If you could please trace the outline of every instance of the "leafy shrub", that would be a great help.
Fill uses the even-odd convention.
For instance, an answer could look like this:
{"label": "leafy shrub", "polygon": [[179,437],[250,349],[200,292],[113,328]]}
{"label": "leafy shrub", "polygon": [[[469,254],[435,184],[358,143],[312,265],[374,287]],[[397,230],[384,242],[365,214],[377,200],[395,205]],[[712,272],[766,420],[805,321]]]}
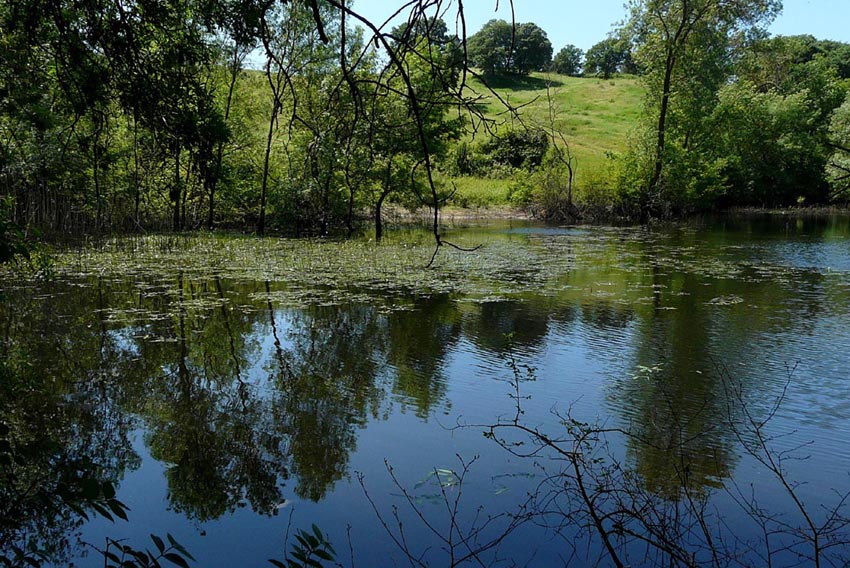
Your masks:
{"label": "leafy shrub", "polygon": [[511,204],[525,207],[531,203],[536,193],[535,189],[537,184],[537,176],[521,171],[517,171],[511,183],[508,188],[508,199]]}
{"label": "leafy shrub", "polygon": [[485,142],[482,147],[483,152],[488,155],[493,163],[531,170],[541,165],[549,147],[549,139],[547,133],[541,129],[526,129],[516,130],[512,129],[492,137]]}
{"label": "leafy shrub", "polygon": [[468,175],[473,173],[473,154],[469,144],[462,140],[455,149],[454,154],[454,173],[462,175]]}

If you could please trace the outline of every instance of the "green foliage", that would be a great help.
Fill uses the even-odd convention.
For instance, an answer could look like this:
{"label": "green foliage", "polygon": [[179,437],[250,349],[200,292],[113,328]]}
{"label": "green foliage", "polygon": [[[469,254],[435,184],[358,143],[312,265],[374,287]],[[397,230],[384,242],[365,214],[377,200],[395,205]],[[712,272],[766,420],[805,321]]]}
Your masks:
{"label": "green foliage", "polygon": [[[391,35],[394,39],[396,48],[404,54],[408,49],[418,51],[420,59],[426,52],[431,59],[432,71],[438,71],[442,82],[449,88],[454,87],[458,82],[464,62],[464,55],[460,39],[453,35],[449,34],[446,22],[441,18],[433,16],[427,18],[417,19],[412,28],[406,22],[392,30]],[[427,45],[430,49],[425,50],[420,49]]]}
{"label": "green foliage", "polygon": [[635,0],[631,5],[631,17],[627,29],[637,47],[636,59],[643,70],[648,96],[645,117],[645,127],[654,141],[645,140],[643,149],[634,149],[632,163],[652,162],[634,169],[650,173],[641,184],[637,179],[637,201],[643,218],[666,214],[673,208],[679,208],[692,201],[709,200],[708,196],[717,186],[717,157],[713,149],[713,136],[708,119],[717,105],[717,92],[732,80],[736,40],[748,33],[757,34],[759,25],[770,20],[779,8],[777,0],[733,0],[729,2],[717,0]]}
{"label": "green foliage", "polygon": [[480,30],[468,38],[468,57],[471,65],[479,67],[485,75],[490,75],[507,72],[513,69],[513,58],[512,47],[514,39],[514,33],[511,24],[503,20],[493,19],[484,24]]}
{"label": "green foliage", "polygon": [[482,146],[482,150],[492,163],[519,169],[531,170],[540,166],[549,147],[549,137],[543,129],[511,129],[495,135],[488,139]]}
{"label": "green foliage", "polygon": [[585,62],[583,71],[585,75],[598,75],[605,79],[609,78],[613,74],[619,71],[627,71],[624,67],[630,59],[630,47],[627,41],[615,36],[612,36],[592,46],[585,55]]}
{"label": "green foliage", "polygon": [[321,568],[325,562],[334,563],[336,558],[336,552],[330,542],[314,523],[309,531],[299,529],[295,534],[295,541],[288,552],[285,562],[274,559],[268,559],[269,563],[278,568]]}
{"label": "green foliage", "polygon": [[824,123],[819,120],[819,102],[807,89],[785,96],[774,91],[759,93],[752,84],[741,82],[723,88],[719,93],[719,103],[712,116],[714,154],[725,162],[723,170],[727,186],[727,202],[774,206],[793,205],[801,197],[810,202],[824,202],[827,189],[823,174],[827,155],[824,143]]}
{"label": "green foliage", "polygon": [[0,409],[18,411],[5,413],[6,421],[0,422],[0,495],[3,503],[0,507],[3,522],[0,526],[0,566],[40,566],[56,553],[55,544],[28,537],[30,525],[36,525],[47,536],[56,525],[63,533],[67,526],[77,526],[80,519],[89,520],[91,512],[111,521],[118,519],[127,520],[128,507],[116,498],[115,484],[89,459],[72,459],[67,463],[54,451],[54,456],[44,455],[52,450],[53,440],[38,439],[42,433],[27,432],[25,425],[19,423],[22,408],[9,409],[5,397],[21,388],[32,390],[33,384],[21,385],[26,380],[10,365],[4,362],[0,365],[0,377],[4,383],[0,398]]}
{"label": "green foliage", "polygon": [[170,534],[167,534],[168,547],[158,535],[151,534],[150,538],[155,547],[155,552],[148,549],[142,551],[122,542],[108,539],[106,549],[101,552],[104,558],[104,568],[160,568],[173,565],[182,568],[190,567],[189,561],[194,561],[194,557]]}
{"label": "green foliage", "polygon": [[487,75],[506,73],[527,74],[532,71],[543,71],[551,63],[553,48],[544,30],[532,23],[518,23],[514,26],[504,20],[494,19],[486,23],[479,31],[468,38],[468,54],[471,65],[479,67]]}
{"label": "green foliage", "polygon": [[39,568],[49,561],[49,556],[43,551],[31,547],[23,548],[16,544],[12,544],[5,550],[0,553],[0,565],[9,568],[16,568],[26,566],[33,568]]}
{"label": "green foliage", "polygon": [[518,171],[513,176],[509,186],[507,195],[509,200],[512,204],[524,207],[528,206],[532,201],[536,189],[534,176],[527,172],[523,171]]}
{"label": "green foliage", "polygon": [[552,61],[553,47],[547,36],[546,32],[534,23],[521,23],[516,26],[514,41],[513,70],[518,73],[524,75],[534,71],[544,71],[549,67]]}
{"label": "green foliage", "polygon": [[20,227],[13,223],[4,219],[0,219],[0,264],[12,262],[18,257],[29,258],[30,247],[27,245],[24,233]]}
{"label": "green foliage", "polygon": [[829,127],[829,147],[832,151],[827,167],[827,176],[831,189],[831,198],[835,200],[847,200],[850,196],[850,93],[847,99],[832,115]]}
{"label": "green foliage", "polygon": [[819,40],[809,35],[797,35],[795,36],[779,36],[756,39],[749,44],[742,54],[738,67],[739,75],[754,83],[760,90],[775,89],[782,91],[793,90],[796,82],[801,79],[805,79],[810,64],[814,63],[831,69],[838,78],[845,79],[850,78],[850,44],[826,40]]}
{"label": "green foliage", "polygon": [[582,63],[584,56],[584,51],[573,45],[567,45],[560,50],[554,57],[552,63],[552,69],[555,73],[572,76],[577,76],[581,74],[582,70]]}
{"label": "green foliage", "polygon": [[[160,5],[83,0],[46,13],[39,0],[0,4],[0,195],[9,205],[0,221],[0,263],[30,256],[27,266],[48,277],[51,257],[26,247],[36,228],[46,235],[149,229],[264,226],[299,235],[353,234],[387,202],[412,207],[446,200],[450,183],[429,184],[425,162],[450,175],[507,178],[515,168],[540,168],[546,150],[509,133],[485,144],[452,146],[469,126],[457,111],[461,97],[462,45],[439,16],[419,14],[373,43],[331,4],[318,1],[319,28],[311,4],[178,0]],[[659,172],[678,159],[677,172],[711,178],[703,187],[641,166],[647,176],[638,197],[637,201],[740,199],[766,199],[774,175],[743,155],[722,156],[712,148],[715,128],[732,128],[733,108],[715,115],[721,89],[737,79],[752,84],[757,93],[804,97],[817,111],[806,125],[777,110],[776,121],[785,123],[786,152],[771,146],[771,156],[783,156],[777,199],[826,199],[825,183],[813,173],[824,163],[827,121],[845,96],[837,81],[848,76],[848,45],[801,36],[767,38],[754,26],[768,20],[778,4],[773,0],[633,0],[630,25],[588,52],[584,72],[601,76],[646,70],[647,113],[639,127],[656,129],[655,149],[620,162],[654,161]],[[536,24],[492,20],[468,40],[468,54],[512,104],[522,108],[523,123],[550,125],[543,88],[564,86],[554,97],[565,107],[554,126],[570,143],[581,166],[577,190],[586,178],[607,179],[605,153],[624,151],[625,132],[637,124],[634,100],[639,88],[628,78],[592,83],[568,79],[581,71],[581,50],[568,45],[552,60],[552,45]],[[246,58],[261,46],[266,72],[243,70]],[[475,109],[496,120],[502,110],[486,96]],[[801,174],[790,175],[792,148],[815,144],[801,153]],[[481,184],[466,180],[476,200],[485,201]],[[664,28],[684,21],[683,34],[664,36]],[[536,72],[544,68],[563,73],[551,83]],[[811,184],[811,190],[791,192],[793,183]],[[486,92],[470,75],[468,86]],[[503,199],[508,183],[494,190]]]}
{"label": "green foliage", "polygon": [[465,141],[461,141],[455,147],[453,159],[453,173],[456,173],[460,175],[468,175],[473,172],[472,155],[470,144]]}

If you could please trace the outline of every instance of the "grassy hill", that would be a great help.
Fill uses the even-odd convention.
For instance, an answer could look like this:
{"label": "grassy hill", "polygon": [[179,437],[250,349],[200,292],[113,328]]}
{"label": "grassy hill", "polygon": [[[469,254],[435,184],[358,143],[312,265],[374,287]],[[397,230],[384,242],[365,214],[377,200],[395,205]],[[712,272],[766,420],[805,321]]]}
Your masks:
{"label": "grassy hill", "polygon": [[[614,77],[609,79],[570,77],[561,75],[536,73],[526,77],[516,76],[488,80],[488,85],[513,106],[523,106],[519,114],[527,125],[549,126],[549,105],[547,97],[547,78],[555,112],[555,125],[568,141],[577,164],[576,184],[580,186],[583,178],[607,168],[605,153],[625,151],[629,133],[637,123],[644,99],[644,92],[638,78],[630,76]],[[483,205],[505,203],[510,180],[497,180],[466,177],[457,179],[459,202],[470,205]],[[470,87],[484,96],[484,110],[488,117],[503,121],[509,119],[502,104],[478,81],[472,79]]]}

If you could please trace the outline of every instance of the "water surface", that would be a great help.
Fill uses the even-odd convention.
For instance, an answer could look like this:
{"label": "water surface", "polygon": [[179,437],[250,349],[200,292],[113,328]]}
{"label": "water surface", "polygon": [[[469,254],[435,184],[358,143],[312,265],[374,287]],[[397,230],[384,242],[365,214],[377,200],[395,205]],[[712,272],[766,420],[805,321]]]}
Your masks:
{"label": "water surface", "polygon": [[[0,547],[29,538],[58,564],[97,565],[106,537],[149,547],[148,533],[173,534],[205,566],[263,566],[269,558],[282,558],[286,532],[315,523],[331,538],[344,564],[349,564],[349,539],[358,565],[407,564],[366,498],[391,525],[398,506],[411,549],[439,556],[439,543],[408,505],[405,492],[424,516],[444,523],[445,502],[461,492],[456,477],[468,463],[458,518],[469,527],[481,506],[485,516],[515,510],[545,479],[533,460],[516,458],[482,435],[484,425],[515,416],[514,379],[520,379],[524,424],[560,433],[558,414],[633,432],[631,442],[614,435],[610,452],[638,472],[645,487],[673,495],[681,467],[724,508],[723,487],[753,485],[763,491],[762,503],[782,510],[788,501],[743,449],[726,422],[730,383],[755,416],[766,416],[782,393],[785,397],[768,428],[781,450],[812,442],[788,468],[804,484],[799,493],[815,506],[850,486],[850,388],[850,218],[729,218],[652,228],[549,227],[507,222],[448,230],[446,238],[461,245],[484,245],[474,254],[442,248],[432,269],[424,268],[433,250],[427,232],[397,232],[384,243],[300,241],[217,236],[124,238],[61,254],[48,280],[7,273],[2,282],[2,350],[14,373],[0,394],[4,422],[26,453],[23,466],[32,495],[55,495],[82,479],[111,480],[129,511],[127,523],[90,513],[88,522],[58,501],[25,501],[21,510],[6,506]],[[503,543],[499,557],[550,565],[564,559],[564,541],[552,532],[528,524]],[[18,499],[20,481],[3,490]]]}

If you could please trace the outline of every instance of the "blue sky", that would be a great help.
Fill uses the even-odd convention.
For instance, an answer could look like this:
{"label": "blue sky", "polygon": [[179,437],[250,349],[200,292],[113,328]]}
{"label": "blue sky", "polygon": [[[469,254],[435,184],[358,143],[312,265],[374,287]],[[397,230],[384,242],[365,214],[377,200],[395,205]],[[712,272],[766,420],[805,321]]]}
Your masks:
{"label": "blue sky", "polygon": [[[514,0],[517,22],[534,22],[546,31],[556,51],[567,44],[573,44],[585,50],[605,37],[615,23],[625,19],[624,0]],[[808,33],[820,39],[831,39],[850,43],[850,0],[784,0],[784,11],[768,29],[774,34],[791,35]],[[499,0],[499,12],[494,10],[498,0],[463,0],[469,34],[474,33],[488,20],[494,18],[510,19],[510,9],[508,0]],[[401,4],[401,0],[355,0],[354,8],[374,21],[381,20]],[[449,22],[450,30],[455,22]]]}

